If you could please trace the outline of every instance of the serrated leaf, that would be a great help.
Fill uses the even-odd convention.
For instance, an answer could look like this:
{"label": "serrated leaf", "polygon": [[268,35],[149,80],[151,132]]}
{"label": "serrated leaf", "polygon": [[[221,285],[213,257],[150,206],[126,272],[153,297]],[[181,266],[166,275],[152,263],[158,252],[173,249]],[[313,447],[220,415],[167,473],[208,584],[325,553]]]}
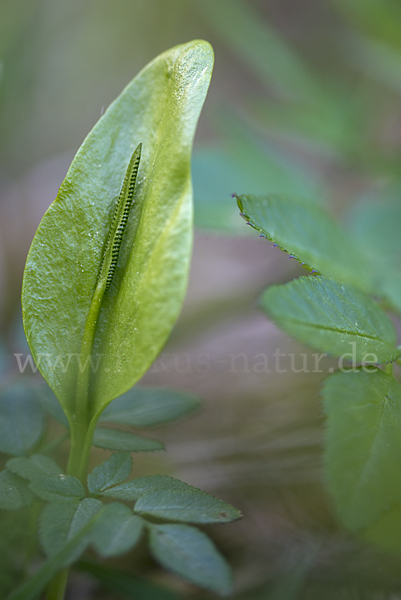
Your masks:
{"label": "serrated leaf", "polygon": [[353,286],[320,276],[316,277],[303,277],[283,285],[275,285],[268,288],[264,293],[261,300],[262,307],[285,332],[304,343],[335,356],[347,358],[358,362],[385,363],[396,360],[400,355],[400,351],[395,348],[396,332],[393,324],[382,309],[367,295]]}
{"label": "serrated leaf", "polygon": [[368,263],[350,235],[344,230],[320,208],[312,204],[282,195],[261,196],[247,195],[237,196],[238,205],[244,217],[254,228],[302,263],[306,264],[309,268],[318,270],[325,276],[336,278],[354,285],[368,291],[375,291]]}
{"label": "serrated leaf", "polygon": [[48,473],[37,477],[31,477],[30,489],[38,496],[42,499],[52,502],[66,498],[81,499],[85,497],[85,491],[80,481],[76,478],[72,476],[63,474]]}
{"label": "serrated leaf", "polygon": [[57,474],[62,474],[62,470],[56,462],[51,458],[44,455],[37,454],[29,457],[22,457],[10,459],[6,464],[6,466],[9,470],[23,478],[27,479],[31,481],[38,479],[45,475],[50,473]]}
{"label": "serrated leaf", "polygon": [[2,471],[0,474],[0,509],[12,510],[16,510],[25,506],[32,504],[34,496],[23,479],[8,471]]}
{"label": "serrated leaf", "polygon": [[134,479],[104,491],[103,494],[111,497],[129,501],[137,501],[141,495],[149,491],[156,491],[162,489],[168,489],[178,491],[185,490],[186,488],[191,486],[179,480],[169,476],[159,475],[147,476]]}
{"label": "serrated leaf", "polygon": [[373,367],[365,367],[354,371],[336,373],[327,379],[323,388],[324,406],[327,422],[325,458],[326,468],[326,478],[340,518],[348,528],[355,531],[370,525],[380,518],[397,504],[401,502],[401,476],[399,458],[401,454],[401,386],[394,378]]}
{"label": "serrated leaf", "polygon": [[149,524],[150,536],[150,549],[154,557],[162,566],[192,583],[224,595],[229,594],[232,587],[232,580],[230,568],[208,537],[202,532],[192,526],[171,524],[159,525]]}
{"label": "serrated leaf", "polygon": [[[10,595],[6,600],[36,600],[55,573],[71,565],[85,549],[89,542],[89,534],[105,507],[93,511],[92,516],[83,524],[81,518],[85,513],[87,517],[91,511],[90,506],[87,502],[85,508],[76,523],[80,522],[82,526],[73,532],[71,527],[71,536],[62,549],[52,555],[42,567],[31,577],[14,591]],[[98,503],[99,501],[91,499],[86,499],[91,503]],[[96,506],[92,504],[93,509]]]}
{"label": "serrated leaf", "polygon": [[104,491],[104,495],[130,501],[136,501],[134,512],[162,519],[198,523],[212,523],[233,521],[241,517],[241,513],[230,505],[186,483],[172,477],[157,475],[137,478]]}
{"label": "serrated leaf", "polygon": [[94,494],[102,493],[106,489],[123,481],[130,475],[132,468],[132,458],[128,452],[117,452],[101,464],[95,467],[92,472],[87,478],[89,491]]}
{"label": "serrated leaf", "polygon": [[36,444],[42,435],[44,428],[44,423],[43,412],[40,404],[38,398],[37,390],[33,387],[21,383],[17,383],[4,390],[0,396],[0,452],[19,456],[26,455],[31,448]]}
{"label": "serrated leaf", "polygon": [[[197,40],[176,47],[162,54],[145,67],[108,109],[83,143],[72,164],[55,200],[43,218],[32,244],[25,268],[22,298],[24,326],[33,357],[46,381],[54,391],[72,423],[87,399],[89,376],[91,380],[90,416],[98,415],[110,401],[129,390],[148,368],[164,344],[179,313],[186,288],[192,232],[190,157],[195,128],[209,84],[213,62],[213,51],[207,42]],[[142,154],[133,206],[119,254],[117,267],[110,288],[104,295],[101,304],[94,297],[105,244],[114,211],[115,197],[119,194],[132,152],[141,142]]]}
{"label": "serrated leaf", "polygon": [[131,510],[124,505],[118,503],[107,505],[107,509],[97,522],[91,534],[91,543],[99,555],[105,558],[122,554],[133,548],[139,540],[143,531],[144,523],[140,517],[133,515]]}
{"label": "serrated leaf", "polygon": [[154,489],[146,492],[140,496],[135,505],[135,512],[141,514],[162,519],[168,520],[202,524],[211,523],[225,523],[241,518],[241,513],[230,505],[204,492],[186,484],[177,489],[175,486]]}
{"label": "serrated leaf", "polygon": [[136,435],[129,432],[101,427],[95,429],[93,440],[93,445],[102,448],[112,450],[134,452],[152,451],[164,449],[164,445],[160,442],[156,440]]}
{"label": "serrated leaf", "polygon": [[151,388],[135,386],[134,388],[126,393],[122,396],[113,400],[101,415],[100,421],[102,421],[138,427],[147,427],[170,421],[176,419],[189,412],[199,407],[200,403],[196,397],[179,391],[161,388]]}

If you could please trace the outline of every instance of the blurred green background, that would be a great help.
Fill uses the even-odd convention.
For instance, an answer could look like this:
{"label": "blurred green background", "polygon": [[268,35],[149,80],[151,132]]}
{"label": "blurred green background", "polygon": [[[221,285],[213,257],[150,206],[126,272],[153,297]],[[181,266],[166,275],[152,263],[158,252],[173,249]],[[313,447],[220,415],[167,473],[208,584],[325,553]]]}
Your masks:
{"label": "blurred green background", "polygon": [[[204,400],[203,412],[157,432],[167,446],[167,453],[136,458],[137,474],[169,473],[228,501],[244,511],[244,520],[229,526],[210,528],[210,533],[235,568],[237,600],[354,599],[401,599],[400,561],[361,544],[339,528],[321,477],[321,451],[324,428],[319,401],[319,384],[332,363],[322,360],[322,373],[291,373],[287,356],[286,374],[259,369],[260,353],[272,359],[275,350],[298,354],[306,350],[282,335],[258,310],[256,300],[265,285],[300,275],[300,269],[266,241],[249,231],[240,217],[231,193],[287,192],[324,205],[358,234],[363,227],[353,207],[362,205],[380,214],[380,207],[400,203],[401,141],[401,4],[396,0],[101,0],[0,0],[0,306],[2,386],[19,376],[13,353],[27,351],[20,322],[20,291],[25,258],[40,218],[53,200],[75,152],[106,107],[146,63],[171,46],[197,38],[205,38],[215,47],[216,63],[210,91],[198,129],[193,160],[196,235],[189,292],[183,313],[161,358],[143,381],[197,392]],[[88,559],[74,571],[69,598],[89,599],[149,598],[153,600],[214,597],[165,574],[142,549],[126,557],[105,564],[101,574]],[[24,524],[7,516],[2,522],[0,587],[5,590],[21,577],[24,559]],[[116,579],[113,568],[124,569],[128,580]],[[371,229],[373,249],[384,240]],[[395,262],[399,248],[386,248]],[[93,461],[106,457],[100,449]]]}

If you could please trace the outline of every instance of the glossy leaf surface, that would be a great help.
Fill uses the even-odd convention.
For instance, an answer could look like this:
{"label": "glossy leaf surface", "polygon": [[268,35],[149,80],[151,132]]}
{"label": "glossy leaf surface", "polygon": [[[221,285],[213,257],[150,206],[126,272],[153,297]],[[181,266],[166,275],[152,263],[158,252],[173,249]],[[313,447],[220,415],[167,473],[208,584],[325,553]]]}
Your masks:
{"label": "glossy leaf surface", "polygon": [[207,42],[195,41],[169,50],[147,65],[109,108],[85,140],[74,160],[55,200],[43,218],[29,252],[24,276],[23,293],[24,326],[33,356],[42,374],[59,399],[71,422],[76,409],[74,392],[80,371],[89,368],[90,361],[81,363],[83,334],[90,311],[103,251],[114,209],[115,198],[119,193],[130,156],[139,143],[144,144],[133,206],[119,255],[118,265],[110,288],[104,295],[94,337],[91,372],[92,377],[90,415],[100,412],[110,401],[128,390],[144,373],[163,346],[179,313],[186,287],[192,234],[191,229],[192,211],[191,202],[190,155],[195,128],[209,84],[213,62],[213,52]]}
{"label": "glossy leaf surface", "polygon": [[381,363],[393,361],[400,355],[400,351],[395,348],[396,332],[393,324],[382,309],[367,295],[353,286],[320,276],[316,277],[311,276],[300,278],[284,285],[275,285],[268,288],[262,296],[261,305],[277,324],[287,333],[304,343],[333,355],[360,362]]}

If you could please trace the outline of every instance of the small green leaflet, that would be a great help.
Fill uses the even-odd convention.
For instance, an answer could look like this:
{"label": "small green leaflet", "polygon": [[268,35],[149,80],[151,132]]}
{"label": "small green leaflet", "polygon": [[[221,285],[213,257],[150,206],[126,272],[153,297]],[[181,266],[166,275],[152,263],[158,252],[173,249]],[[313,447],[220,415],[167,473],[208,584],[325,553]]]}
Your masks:
{"label": "small green leaflet", "polygon": [[224,595],[230,594],[232,586],[232,578],[229,566],[208,537],[202,532],[192,526],[171,524],[157,525],[147,523],[150,533],[150,548],[154,557],[162,566],[190,582]]}
{"label": "small green leaflet", "polygon": [[38,480],[48,473],[61,474],[62,470],[54,460],[44,455],[36,454],[29,457],[21,457],[10,459],[6,464],[6,466],[9,470],[23,478],[33,481]]}
{"label": "small green leaflet", "polygon": [[369,271],[369,264],[352,239],[342,227],[321,209],[313,204],[290,197],[279,195],[260,196],[246,195],[237,196],[238,205],[243,216],[255,229],[268,239],[274,242],[283,250],[311,269],[315,269],[328,276],[350,283],[367,291],[375,292]]}
{"label": "small green leaflet", "polygon": [[21,457],[10,459],[6,464],[7,468],[14,473],[30,481],[30,489],[43,500],[56,501],[62,498],[66,498],[80,499],[85,497],[85,491],[80,481],[74,477],[62,473],[61,469],[54,460],[46,456],[40,455],[33,455],[29,458]]}
{"label": "small green leaflet", "polygon": [[[102,507],[102,503],[98,500],[86,498],[80,501],[72,499],[60,499],[55,502],[51,502],[44,507],[40,516],[39,531],[39,535],[42,547],[48,558],[63,549],[73,536],[80,531],[97,512]],[[86,547],[87,543],[83,545],[83,549]],[[78,552],[78,557],[81,552]]]}
{"label": "small green leaflet", "polygon": [[366,294],[350,285],[320,276],[316,277],[303,277],[283,285],[273,285],[264,292],[261,301],[262,307],[285,332],[304,343],[335,356],[354,359],[359,362],[374,363],[386,363],[396,360],[400,355],[400,350],[395,348],[396,332],[393,324],[382,309]]}
{"label": "small green leaflet", "polygon": [[92,472],[87,478],[89,491],[94,494],[102,493],[106,489],[123,481],[130,475],[132,467],[132,461],[130,453],[126,452],[117,452],[101,464],[95,467]]}
{"label": "small green leaflet", "polygon": [[161,488],[149,491],[141,495],[135,505],[135,512],[147,516],[159,518],[165,520],[178,521],[201,524],[212,523],[225,523],[241,518],[241,513],[230,505],[202,491],[185,484],[185,487],[178,489],[173,486],[170,488]]}
{"label": "small green leaflet", "polygon": [[17,383],[4,390],[0,396],[0,452],[18,456],[26,455],[31,448],[39,441],[44,429],[44,420],[42,408],[39,402],[37,390],[32,386],[28,386],[22,383]]}
{"label": "small green leaflet", "polygon": [[97,427],[94,432],[93,443],[94,446],[106,449],[112,450],[134,452],[152,451],[164,449],[164,445],[160,442],[156,440],[136,435],[129,432],[106,428],[104,427]]}
{"label": "small green leaflet", "polygon": [[117,424],[130,425],[136,427],[148,427],[176,419],[189,412],[199,407],[200,403],[198,399],[192,395],[174,390],[163,388],[155,388],[135,386],[135,387],[110,403],[101,416],[99,420]]}
{"label": "small green leaflet", "polygon": [[134,547],[139,540],[143,531],[144,523],[140,517],[132,514],[132,512],[127,506],[117,503],[107,505],[107,511],[102,514],[92,532],[90,538],[92,545],[100,556],[105,558],[119,555],[127,552]]}
{"label": "small green leaflet", "polygon": [[80,481],[76,478],[72,476],[63,474],[48,473],[41,476],[31,479],[30,488],[33,492],[43,500],[52,501],[57,501],[64,498],[81,499],[85,498],[85,491]]}
{"label": "small green leaflet", "polygon": [[230,505],[202,491],[179,480],[166,476],[149,476],[135,479],[104,491],[104,495],[125,500],[136,501],[135,512],[143,515],[167,520],[197,523],[223,523],[232,521],[241,518],[241,513]]}
{"label": "small green leaflet", "polygon": [[401,503],[401,472],[400,467],[401,445],[401,386],[394,378],[373,367],[365,367],[355,371],[339,372],[331,376],[325,381],[323,393],[327,427],[326,437],[325,460],[326,479],[338,513],[343,523],[353,531],[362,530],[381,518]]}
{"label": "small green leaflet", "polygon": [[137,501],[141,495],[148,491],[156,491],[160,489],[173,489],[178,491],[190,486],[183,482],[172,477],[161,475],[157,475],[153,476],[147,476],[134,479],[127,482],[104,491],[103,495],[129,501]]}

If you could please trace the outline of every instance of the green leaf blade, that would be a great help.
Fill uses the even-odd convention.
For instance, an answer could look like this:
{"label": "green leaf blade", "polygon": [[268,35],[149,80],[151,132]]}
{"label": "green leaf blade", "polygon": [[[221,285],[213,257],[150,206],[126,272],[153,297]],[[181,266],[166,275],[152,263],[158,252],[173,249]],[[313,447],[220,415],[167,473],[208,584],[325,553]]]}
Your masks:
{"label": "green leaf blade", "polygon": [[400,355],[400,351],[395,348],[396,334],[394,326],[383,310],[365,293],[352,286],[319,276],[317,277],[302,277],[287,284],[270,286],[264,293],[261,302],[262,307],[284,331],[298,340],[320,350],[325,351],[334,356],[342,357],[346,355],[359,362],[384,363],[396,360]]}
{"label": "green leaf blade", "polygon": [[62,474],[63,472],[57,463],[51,458],[47,456],[38,454],[35,454],[29,457],[20,457],[11,459],[6,463],[6,467],[15,474],[25,479],[32,481],[39,479],[43,476],[49,474]]}
{"label": "green leaf blade", "polygon": [[65,498],[69,498],[78,500],[85,498],[85,491],[80,481],[76,478],[70,475],[49,473],[39,477],[31,478],[30,489],[39,497],[44,500],[52,502],[61,500]]}
{"label": "green leaf blade", "polygon": [[173,488],[161,488],[143,493],[139,498],[135,505],[135,512],[145,516],[149,516],[167,520],[200,524],[215,523],[224,523],[239,519],[242,516],[240,512],[228,504],[204,492],[186,484],[181,489]]}
{"label": "green leaf blade", "polygon": [[[73,538],[82,531],[85,527],[99,511],[102,507],[102,503],[95,499],[86,498],[80,501],[71,499],[65,499],[47,504],[41,512],[39,526],[39,536],[42,547],[47,557],[50,558],[54,555],[62,551]],[[73,562],[82,554],[88,545],[90,538],[86,536],[68,557],[68,562]]]}
{"label": "green leaf blade", "polygon": [[150,525],[150,548],[154,557],[162,566],[192,583],[224,595],[229,594],[232,587],[232,580],[230,568],[208,537],[196,528],[185,525],[168,525]]}
{"label": "green leaf blade", "polygon": [[132,549],[138,542],[142,534],[144,526],[144,522],[139,516],[133,515],[131,510],[124,505],[118,503],[114,503],[107,506],[105,511],[97,522],[91,534],[91,542],[97,552],[101,557],[106,558],[120,555]]}
{"label": "green leaf blade", "polygon": [[401,453],[401,387],[394,378],[373,367],[364,367],[355,371],[335,373],[326,380],[323,391],[324,403],[327,425],[325,458],[326,468],[326,478],[340,518],[349,529],[357,531],[371,525],[395,506],[401,502],[401,475],[399,467],[399,457]]}
{"label": "green leaf blade", "polygon": [[173,489],[179,491],[186,488],[187,484],[172,477],[161,475],[157,475],[153,476],[147,476],[134,479],[104,491],[103,495],[123,500],[132,501],[138,500],[140,496],[148,491],[153,491],[163,489]]}
{"label": "green leaf blade", "polygon": [[186,287],[192,238],[192,201],[190,170],[190,155],[196,125],[209,85],[213,63],[213,52],[208,43],[196,40],[165,52],[145,67],[109,108],[82,145],[71,166],[55,201],[44,216],[33,241],[25,269],[22,298],[24,326],[30,348],[41,373],[58,398],[72,423],[76,409],[74,402],[76,381],[80,371],[90,368],[90,363],[81,364],[82,334],[89,314],[113,210],[115,196],[119,193],[128,161],[135,147],[142,143],[143,149],[134,201],[111,287],[104,296],[94,338],[91,370],[93,395],[92,416],[101,412],[110,401],[130,389],[148,368],[164,344],[179,313]]}

